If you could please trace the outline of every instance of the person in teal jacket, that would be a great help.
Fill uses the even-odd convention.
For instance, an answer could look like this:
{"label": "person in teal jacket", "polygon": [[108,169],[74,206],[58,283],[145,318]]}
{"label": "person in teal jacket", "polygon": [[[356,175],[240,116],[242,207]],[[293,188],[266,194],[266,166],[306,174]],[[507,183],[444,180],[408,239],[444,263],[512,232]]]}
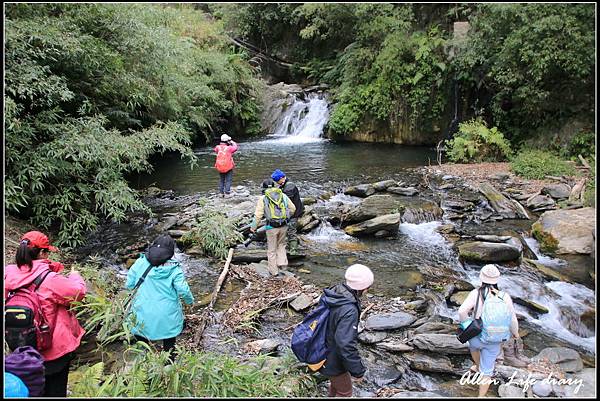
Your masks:
{"label": "person in teal jacket", "polygon": [[194,299],[184,275],[179,262],[173,259],[175,244],[174,240],[168,235],[161,235],[154,242],[145,254],[141,254],[139,258],[128,271],[126,287],[132,290],[140,280],[148,268],[152,266],[148,273],[139,286],[133,298],[129,318],[134,325],[131,332],[139,341],[149,342],[147,341],[163,340],[163,350],[168,351],[172,361],[175,356],[174,350],[176,337],[182,332],[184,324],[184,317],[180,297],[189,305],[193,304]]}

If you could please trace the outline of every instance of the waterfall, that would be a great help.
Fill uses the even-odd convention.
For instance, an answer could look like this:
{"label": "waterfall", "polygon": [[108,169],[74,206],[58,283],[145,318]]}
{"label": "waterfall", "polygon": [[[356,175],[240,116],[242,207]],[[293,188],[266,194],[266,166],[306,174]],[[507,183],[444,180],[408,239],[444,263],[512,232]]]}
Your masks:
{"label": "waterfall", "polygon": [[277,120],[274,136],[284,139],[291,142],[305,142],[320,141],[323,129],[329,118],[329,113],[328,102],[323,94],[315,93],[310,93],[306,98],[306,100],[300,99],[294,95],[293,101],[281,115]]}

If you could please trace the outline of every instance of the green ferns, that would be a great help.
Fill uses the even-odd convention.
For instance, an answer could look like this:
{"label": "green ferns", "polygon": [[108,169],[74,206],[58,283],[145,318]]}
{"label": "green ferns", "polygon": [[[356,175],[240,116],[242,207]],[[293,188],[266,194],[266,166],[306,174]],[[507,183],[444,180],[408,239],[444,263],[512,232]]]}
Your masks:
{"label": "green ferns", "polygon": [[459,124],[459,132],[455,135],[453,139],[446,142],[448,158],[454,162],[473,163],[481,162],[502,161],[509,157],[512,153],[510,143],[505,139],[503,134],[496,127],[488,128],[482,120],[478,119]]}

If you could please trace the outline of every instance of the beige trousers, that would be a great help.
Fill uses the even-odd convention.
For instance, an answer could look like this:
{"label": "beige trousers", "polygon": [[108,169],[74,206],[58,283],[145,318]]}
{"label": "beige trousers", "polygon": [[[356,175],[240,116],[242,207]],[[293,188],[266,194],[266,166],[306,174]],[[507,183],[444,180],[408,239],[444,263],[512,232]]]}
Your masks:
{"label": "beige trousers", "polygon": [[268,267],[269,271],[272,275],[276,275],[279,271],[278,266],[287,266],[288,263],[286,251],[287,239],[287,226],[277,228],[273,228],[266,231],[267,243],[267,247]]}

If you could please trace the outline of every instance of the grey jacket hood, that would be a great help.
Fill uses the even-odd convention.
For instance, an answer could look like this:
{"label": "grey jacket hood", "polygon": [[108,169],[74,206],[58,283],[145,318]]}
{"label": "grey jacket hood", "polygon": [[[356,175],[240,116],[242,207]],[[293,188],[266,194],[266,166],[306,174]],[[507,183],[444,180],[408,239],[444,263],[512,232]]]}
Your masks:
{"label": "grey jacket hood", "polygon": [[342,283],[337,285],[330,288],[324,289],[324,293],[323,300],[329,307],[337,307],[348,304],[356,304],[360,307],[360,304],[356,290],[352,290],[344,284]]}

